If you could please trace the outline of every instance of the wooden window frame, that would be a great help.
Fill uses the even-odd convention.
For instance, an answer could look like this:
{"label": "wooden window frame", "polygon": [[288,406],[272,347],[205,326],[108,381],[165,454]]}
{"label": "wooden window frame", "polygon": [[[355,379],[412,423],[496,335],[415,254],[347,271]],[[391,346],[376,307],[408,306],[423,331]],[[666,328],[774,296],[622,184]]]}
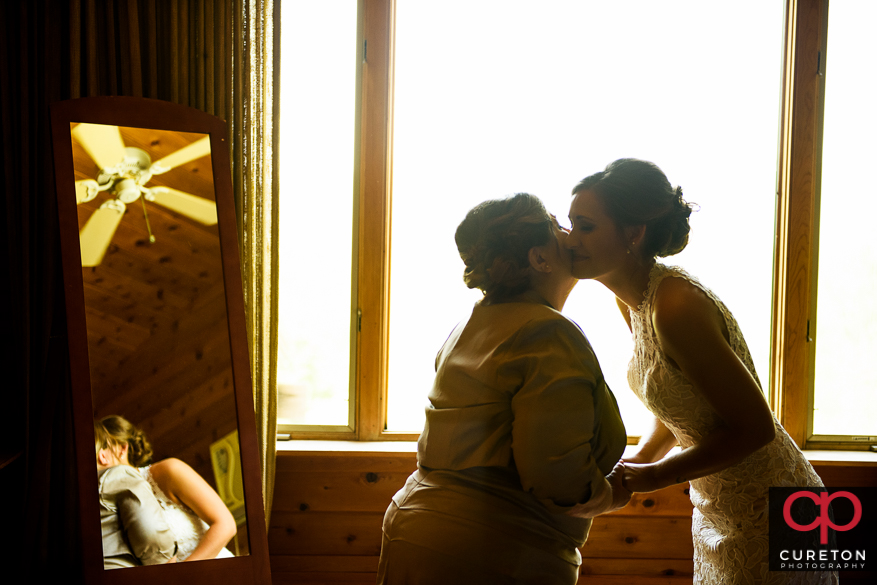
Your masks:
{"label": "wooden window frame", "polygon": [[[816,255],[824,77],[819,56],[825,54],[828,0],[785,0],[781,111],[778,146],[770,388],[770,406],[798,446],[810,449],[866,449],[870,446],[814,440],[812,425],[814,344],[809,341],[809,323],[815,319]],[[359,0],[358,57],[362,67],[357,82],[357,120],[355,178],[354,290],[355,330],[351,426],[338,428],[316,427],[312,430],[292,430],[290,438],[371,441],[416,441],[419,434],[386,431],[391,211],[392,196],[393,74],[395,0]]]}
{"label": "wooden window frame", "polygon": [[346,427],[315,426],[305,430],[303,425],[285,427],[280,431],[293,439],[376,441],[380,440],[417,441],[418,433],[386,432],[389,309],[390,239],[391,218],[393,55],[395,0],[358,0],[357,55],[360,69],[356,85],[356,121],[354,177],[354,257],[353,326],[350,425]]}
{"label": "wooden window frame", "polygon": [[822,133],[825,82],[824,74],[829,0],[786,0],[785,16],[784,57],[777,185],[776,236],[773,295],[771,377],[771,407],[796,444],[805,449],[867,450],[872,445],[814,435],[813,426],[815,345],[810,331],[815,332],[816,308],[818,229],[821,174]]}
{"label": "wooden window frame", "polygon": [[395,0],[363,0],[364,33],[367,53],[362,72],[362,115],[360,149],[361,170],[357,173],[360,179],[358,299],[360,325],[357,340],[356,411],[355,422],[358,440],[417,440],[419,433],[390,432],[386,430],[389,311],[390,245],[392,193],[393,80],[394,68]]}

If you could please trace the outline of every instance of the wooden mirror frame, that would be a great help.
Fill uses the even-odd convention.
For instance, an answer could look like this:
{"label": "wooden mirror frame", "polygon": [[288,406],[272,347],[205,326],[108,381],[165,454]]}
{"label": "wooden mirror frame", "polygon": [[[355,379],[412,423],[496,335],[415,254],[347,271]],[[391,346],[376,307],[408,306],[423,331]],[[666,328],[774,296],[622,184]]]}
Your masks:
{"label": "wooden mirror frame", "polygon": [[[85,583],[119,585],[194,583],[270,584],[271,580],[262,493],[247,333],[226,122],[193,108],[152,99],[124,97],[94,97],[57,102],[51,105],[51,123],[67,320],[77,473],[80,489],[80,519]],[[76,122],[145,128],[168,131],[209,134],[210,142],[231,356],[250,555],[202,561],[137,567],[133,570],[104,570],[98,494],[98,481],[95,464],[93,418],[94,408],[91,387],[82,268],[81,264],[70,123]]]}

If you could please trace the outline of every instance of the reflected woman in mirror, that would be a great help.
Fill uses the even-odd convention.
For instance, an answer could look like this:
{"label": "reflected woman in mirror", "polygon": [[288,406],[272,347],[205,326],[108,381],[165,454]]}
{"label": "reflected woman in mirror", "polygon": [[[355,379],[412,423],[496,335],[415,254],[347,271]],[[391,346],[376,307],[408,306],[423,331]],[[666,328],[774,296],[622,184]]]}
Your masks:
{"label": "reflected woman in mirror", "polygon": [[115,465],[131,466],[147,482],[164,512],[165,517],[178,545],[177,561],[189,561],[234,556],[225,546],[236,535],[236,526],[233,516],[219,496],[207,482],[185,462],[172,457],[152,464],[152,449],[142,430],[133,425],[121,416],[109,415],[96,423],[96,442],[100,441],[100,448],[113,453]]}
{"label": "reflected woman in mirror", "polygon": [[122,464],[127,458],[127,444],[120,448],[111,448],[104,427],[95,422],[95,447],[97,464],[103,552],[105,569],[113,569],[176,562],[176,539],[167,522],[162,508],[149,485],[135,468]]}
{"label": "reflected woman in mirror", "polygon": [[[770,572],[768,560],[768,496],[770,487],[824,485],[808,461],[770,411],[741,330],[730,311],[714,293],[682,269],[665,265],[655,260],[682,252],[688,242],[691,205],[684,200],[681,187],[672,187],[664,173],[653,163],[635,159],[619,159],[575,185],[570,211],[571,231],[565,242],[572,256],[572,273],[576,278],[596,280],[611,290],[634,339],[634,354],[627,373],[631,388],[656,417],[652,431],[642,439],[638,452],[625,460],[624,485],[633,492],[648,492],[690,481],[695,583],[837,583],[836,572]],[[741,263],[740,279],[748,278]],[[677,442],[683,450],[671,454]]]}
{"label": "reflected woman in mirror", "polygon": [[540,583],[546,585],[572,585],[577,582],[581,560],[579,549],[586,540],[593,516],[623,507],[631,496],[620,484],[621,473],[614,469],[625,449],[626,435],[614,396],[609,391],[592,348],[579,326],[559,313],[577,280],[570,273],[570,255],[563,245],[566,234],[536,196],[522,193],[508,198],[487,201],[470,210],[454,236],[465,267],[463,282],[485,294],[449,337],[436,358],[436,375],[426,411],[426,423],[418,443],[418,468],[390,503],[384,518],[378,583],[387,585]]}

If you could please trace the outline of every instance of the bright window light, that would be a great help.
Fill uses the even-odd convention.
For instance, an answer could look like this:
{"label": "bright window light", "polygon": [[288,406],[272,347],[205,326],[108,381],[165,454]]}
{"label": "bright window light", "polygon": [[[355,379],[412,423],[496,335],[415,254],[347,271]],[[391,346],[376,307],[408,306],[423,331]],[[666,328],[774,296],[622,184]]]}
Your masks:
{"label": "bright window light", "polygon": [[286,0],[282,3],[281,71],[279,239],[278,424],[346,426],[349,422],[352,293],[353,191],[357,16],[357,0],[314,2]]}
{"label": "bright window light", "polygon": [[[700,0],[652,2],[543,2],[503,0],[446,0],[439,5],[416,0],[397,0],[396,21],[388,429],[420,432],[434,373],[434,357],[456,323],[466,318],[479,294],[465,288],[453,234],[468,210],[481,201],[523,191],[538,195],[561,218],[567,217],[571,190],[578,180],[620,157],[638,157],[656,162],[701,210],[693,215],[689,249],[665,262],[681,265],[715,291],[733,311],[747,339],[766,391],[768,376],[778,121],[783,27],[783,1],[704,2]],[[607,380],[617,396],[629,434],[641,434],[651,417],[627,386],[626,371],[632,348],[630,335],[610,293],[596,282],[581,282],[563,311],[583,327],[594,347]]]}
{"label": "bright window light", "polygon": [[872,103],[877,84],[870,72],[877,54],[877,42],[869,26],[877,16],[877,2],[832,2],[830,6],[827,41],[821,195],[819,218],[817,313],[815,332],[814,403],[814,435],[877,435],[877,372],[873,362],[877,349],[877,308],[871,298],[877,288],[877,249],[871,224],[877,213],[877,193],[870,175],[877,153],[873,140],[877,127],[877,118]]}

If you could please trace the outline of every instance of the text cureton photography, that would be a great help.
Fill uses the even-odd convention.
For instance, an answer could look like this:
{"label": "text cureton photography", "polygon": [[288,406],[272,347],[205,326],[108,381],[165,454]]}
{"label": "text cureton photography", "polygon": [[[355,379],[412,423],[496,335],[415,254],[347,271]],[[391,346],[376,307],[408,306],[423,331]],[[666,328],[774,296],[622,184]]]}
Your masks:
{"label": "text cureton photography", "polygon": [[877,488],[832,487],[828,488],[771,487],[769,496],[770,530],[770,570],[775,571],[873,571],[877,546],[874,528],[877,521]]}

